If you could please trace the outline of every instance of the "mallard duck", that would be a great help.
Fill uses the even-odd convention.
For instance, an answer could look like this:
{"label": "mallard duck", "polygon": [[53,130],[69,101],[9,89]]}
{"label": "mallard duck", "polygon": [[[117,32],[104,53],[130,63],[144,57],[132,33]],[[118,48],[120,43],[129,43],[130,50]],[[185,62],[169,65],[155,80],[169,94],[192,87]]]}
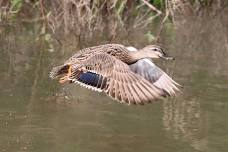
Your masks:
{"label": "mallard duck", "polygon": [[181,86],[171,78],[162,70],[158,67],[149,59],[160,58],[168,60],[172,60],[175,58],[168,57],[161,47],[156,45],[149,45],[139,50],[135,48],[131,47],[127,47],[123,45],[117,44],[104,44],[106,45],[101,45],[87,48],[83,49],[75,54],[70,58],[62,65],[53,68],[50,73],[50,77],[53,79],[60,77],[59,82],[62,83],[77,83],[87,88],[101,92],[105,92],[109,96],[122,103],[135,104],[140,104],[149,103],[168,96],[175,96],[177,91],[179,91],[178,86]]}

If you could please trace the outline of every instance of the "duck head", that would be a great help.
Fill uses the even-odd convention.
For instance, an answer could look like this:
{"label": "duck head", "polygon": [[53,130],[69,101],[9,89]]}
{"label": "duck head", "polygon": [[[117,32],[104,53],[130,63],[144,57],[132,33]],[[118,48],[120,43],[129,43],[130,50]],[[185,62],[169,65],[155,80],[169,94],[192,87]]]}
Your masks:
{"label": "duck head", "polygon": [[175,58],[168,56],[163,50],[160,46],[156,45],[149,45],[145,47],[138,51],[141,51],[146,54],[151,58],[161,58],[167,60],[175,60]]}

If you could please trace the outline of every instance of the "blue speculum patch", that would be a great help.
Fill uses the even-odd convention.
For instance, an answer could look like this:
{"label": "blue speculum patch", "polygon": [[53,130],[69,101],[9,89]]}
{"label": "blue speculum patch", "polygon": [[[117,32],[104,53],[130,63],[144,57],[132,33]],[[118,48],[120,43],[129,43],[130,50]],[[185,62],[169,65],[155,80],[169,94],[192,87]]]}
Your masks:
{"label": "blue speculum patch", "polygon": [[85,72],[87,73],[82,73],[79,77],[78,81],[82,82],[88,85],[95,87],[100,88],[102,89],[104,86],[106,82],[106,78],[105,78],[101,75],[91,72]]}

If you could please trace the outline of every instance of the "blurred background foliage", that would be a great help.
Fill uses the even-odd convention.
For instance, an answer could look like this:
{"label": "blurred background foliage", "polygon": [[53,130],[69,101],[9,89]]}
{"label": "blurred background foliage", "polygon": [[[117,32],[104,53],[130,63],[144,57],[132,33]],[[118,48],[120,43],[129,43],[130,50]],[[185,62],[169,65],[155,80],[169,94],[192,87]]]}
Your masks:
{"label": "blurred background foliage", "polygon": [[137,29],[145,38],[149,43],[159,41],[159,37],[164,28],[168,33],[172,33],[172,28],[181,27],[187,18],[192,18],[197,19],[198,17],[202,18],[203,16],[212,17],[216,17],[224,11],[224,9],[228,7],[228,1],[220,0],[139,0],[50,0],[52,1],[44,0],[0,0],[0,32],[7,29],[8,25],[15,28],[25,27],[27,31],[36,22],[36,31],[39,36],[49,43],[51,52],[53,49],[53,43],[62,44],[71,39],[72,43],[79,42],[80,44],[85,41],[92,44],[94,34],[97,37],[107,39],[110,41],[116,40],[118,33],[124,33],[130,36]]}

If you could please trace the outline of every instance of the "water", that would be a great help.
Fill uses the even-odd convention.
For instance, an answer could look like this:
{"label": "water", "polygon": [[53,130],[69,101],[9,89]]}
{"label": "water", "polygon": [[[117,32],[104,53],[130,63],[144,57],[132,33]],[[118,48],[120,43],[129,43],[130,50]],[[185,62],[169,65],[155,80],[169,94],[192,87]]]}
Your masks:
{"label": "water", "polygon": [[[61,152],[65,151],[98,152],[105,151],[114,152],[118,151],[131,152],[137,151],[148,152],[154,151],[163,152],[191,152],[195,151],[216,152],[224,152],[228,151],[228,123],[227,119],[228,111],[228,96],[227,92],[228,88],[227,84],[228,80],[228,36],[227,22],[217,19],[213,19],[208,21],[191,21],[182,28],[177,28],[175,34],[171,36],[163,35],[162,41],[163,47],[167,49],[170,55],[176,56],[176,61],[170,62],[161,61],[156,63],[171,75],[178,82],[183,85],[182,94],[175,98],[170,98],[160,102],[143,106],[129,106],[117,103],[103,94],[98,94],[76,85],[64,86],[58,84],[48,78],[48,72],[53,65],[57,65],[61,63],[70,56],[70,53],[62,51],[68,48],[65,47],[50,53],[50,46],[44,40],[37,40],[37,36],[34,32],[28,31],[23,28],[19,30],[5,28],[5,32],[1,32],[0,72],[0,151],[18,151],[51,152],[49,151]],[[141,46],[144,44],[138,44],[136,40],[129,38],[129,42]],[[126,39],[117,41],[119,42],[126,41]],[[99,44],[102,42],[98,41],[95,43]]]}

